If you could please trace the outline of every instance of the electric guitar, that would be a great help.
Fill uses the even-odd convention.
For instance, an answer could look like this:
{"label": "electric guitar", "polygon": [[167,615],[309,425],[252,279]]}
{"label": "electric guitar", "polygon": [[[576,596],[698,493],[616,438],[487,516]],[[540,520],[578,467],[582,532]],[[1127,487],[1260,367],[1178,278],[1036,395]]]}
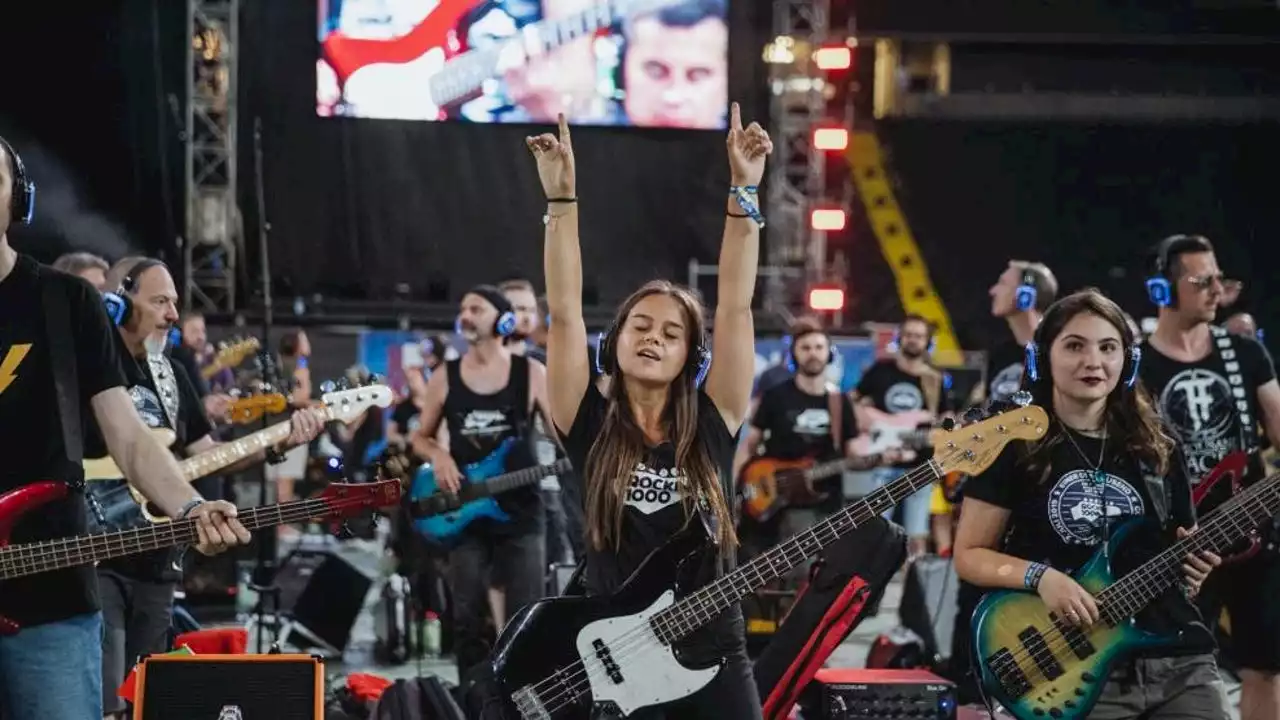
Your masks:
{"label": "electric guitar", "polygon": [[[1217,465],[1194,487],[1192,494],[1192,502],[1198,509],[1212,490],[1220,481],[1227,480],[1230,484],[1230,495],[1235,496],[1241,492],[1241,483],[1248,470],[1249,454],[1244,451],[1234,451],[1221,459]],[[1245,540],[1230,548],[1232,552],[1223,555],[1221,564],[1226,565],[1240,562],[1253,556],[1261,549],[1262,543],[1257,528],[1253,528]]]}
{"label": "electric guitar", "polygon": [[701,667],[686,667],[674,646],[678,641],[708,623],[752,593],[950,471],[979,472],[991,464],[1010,440],[1042,438],[1049,423],[1045,411],[1029,405],[959,429],[933,431],[936,457],[698,590],[687,584],[690,574],[712,550],[702,522],[692,521],[666,544],[653,552],[615,594],[607,597],[566,597],[542,600],[520,610],[505,627],[492,654],[492,668],[506,702],[506,717],[527,720],[587,720],[596,706],[608,706],[626,716],[640,709],[679,700],[700,690],[714,679],[724,661]]}
{"label": "electric guitar", "polygon": [[[5,581],[34,574],[81,566],[170,547],[197,543],[196,520],[188,519],[156,524],[142,528],[16,545],[9,544],[10,531],[22,516],[46,504],[66,498],[70,489],[62,482],[43,481],[22,487],[0,496],[0,593]],[[250,531],[277,525],[330,517],[347,517],[363,509],[393,506],[399,501],[401,490],[398,480],[360,484],[331,484],[315,498],[241,510],[237,519]],[[13,621],[0,615],[0,635],[14,634],[22,628]]]}
{"label": "electric guitar", "polygon": [[839,476],[843,472],[868,463],[864,457],[845,458],[817,464],[811,459],[784,460],[766,457],[756,457],[749,461],[740,472],[739,483],[743,513],[757,522],[766,522],[788,506],[810,504],[825,498],[827,494],[814,489],[817,482]]}
{"label": "electric guitar", "polygon": [[550,465],[532,467],[504,474],[506,457],[520,440],[509,438],[485,458],[461,468],[464,479],[458,495],[441,492],[430,464],[423,464],[414,475],[409,494],[411,514],[414,518],[415,529],[428,540],[449,547],[455,545],[464,529],[478,520],[486,518],[499,523],[507,523],[512,519],[497,503],[493,496],[539,482],[544,478],[571,470],[569,460],[564,459]]}
{"label": "electric guitar", "polygon": [[259,349],[261,343],[255,336],[246,339],[237,341],[221,346],[209,364],[201,369],[201,375],[205,380],[209,380],[224,370],[238,366],[247,358]]}
{"label": "electric guitar", "polygon": [[[147,524],[168,521],[166,517],[153,510],[141,493],[124,479],[124,475],[112,458],[108,457],[84,461],[89,530],[93,532],[141,527]],[[239,439],[219,444],[214,448],[179,462],[182,477],[188,482],[213,474],[288,438],[292,430],[291,421],[287,420]],[[393,396],[390,388],[382,385],[371,386],[327,393],[320,398],[326,421],[352,422],[373,406],[384,408],[390,405]],[[154,429],[154,433],[166,447],[173,445],[174,433],[167,429]]]}
{"label": "electric guitar", "polygon": [[287,399],[281,393],[270,393],[249,396],[235,399],[228,409],[228,417],[231,424],[244,425],[258,420],[267,414],[276,414],[283,413],[287,408]]}
{"label": "electric guitar", "polygon": [[1150,531],[1151,522],[1141,518],[1118,525],[1105,548],[1101,549],[1072,577],[1097,600],[1102,620],[1088,630],[1062,624],[1035,592],[1010,590],[988,594],[976,609],[971,626],[984,688],[1019,720],[1049,717],[1061,720],[1083,720],[1093,708],[1115,664],[1135,651],[1173,646],[1180,633],[1163,637],[1138,628],[1132,618],[1148,604],[1181,581],[1185,555],[1205,549],[1221,553],[1280,510],[1280,473],[1253,485],[1201,520],[1198,532],[1181,540],[1117,581],[1113,577],[1109,559],[1123,551],[1127,540],[1141,531]]}

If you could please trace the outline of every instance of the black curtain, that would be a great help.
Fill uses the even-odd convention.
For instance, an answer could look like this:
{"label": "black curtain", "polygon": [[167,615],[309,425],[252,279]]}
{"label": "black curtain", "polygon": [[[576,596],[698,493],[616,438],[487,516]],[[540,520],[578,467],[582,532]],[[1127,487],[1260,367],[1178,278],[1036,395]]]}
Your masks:
{"label": "black curtain", "polygon": [[[524,146],[524,137],[550,128],[323,118],[315,114],[316,8],[311,2],[254,2],[244,4],[241,28],[241,199],[246,215],[250,260],[258,261],[252,137],[253,118],[261,118],[264,161],[263,187],[270,226],[269,259],[277,295],[313,293],[383,299],[394,296],[396,284],[406,284],[421,297],[433,283],[451,301],[473,284],[519,275],[541,282],[544,204],[533,161]],[[651,277],[684,278],[689,257],[714,262],[718,252],[728,175],[722,133],[580,127],[574,131],[587,294],[611,304]],[[769,23],[768,4],[752,0],[731,3],[732,71],[730,93],[742,102],[748,118],[768,118],[760,52]]]}

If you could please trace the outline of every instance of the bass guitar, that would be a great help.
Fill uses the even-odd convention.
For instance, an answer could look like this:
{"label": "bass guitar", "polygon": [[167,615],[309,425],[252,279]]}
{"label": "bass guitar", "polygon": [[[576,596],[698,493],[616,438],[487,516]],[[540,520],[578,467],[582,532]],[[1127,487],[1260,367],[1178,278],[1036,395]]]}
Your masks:
{"label": "bass guitar", "polygon": [[[160,523],[142,528],[16,545],[9,545],[10,532],[22,516],[46,504],[67,498],[69,487],[61,482],[44,481],[25,486],[0,496],[0,593],[5,581],[24,576],[92,564],[117,558],[197,542],[196,520],[190,519]],[[245,528],[251,531],[281,524],[302,522],[329,517],[348,517],[364,509],[395,506],[401,495],[400,482],[393,480],[356,484],[331,484],[317,497],[238,511],[238,519]],[[22,628],[15,622],[0,615],[0,635],[14,634]]]}
{"label": "bass guitar", "polygon": [[[169,520],[152,508],[139,491],[126,481],[123,473],[111,457],[84,461],[89,531],[94,532],[134,528]],[[214,448],[181,461],[179,465],[183,478],[188,482],[213,474],[288,438],[292,430],[291,421],[287,420],[239,439],[219,444]],[[326,421],[352,422],[374,406],[384,408],[390,406],[393,396],[391,388],[381,385],[325,393],[321,399]],[[172,430],[154,429],[155,433],[166,446],[172,445],[174,438]]]}
{"label": "bass guitar", "polygon": [[1008,442],[1015,439],[1033,440],[1044,436],[1048,418],[1042,408],[1030,406],[989,418],[959,430],[934,430],[935,457],[899,478],[698,590],[687,584],[691,569],[699,567],[711,549],[702,522],[691,522],[666,544],[653,552],[613,596],[604,597],[566,597],[542,600],[520,610],[505,627],[491,656],[494,675],[506,701],[506,717],[524,720],[588,719],[597,705],[627,716],[642,708],[679,700],[700,690],[714,678],[724,662],[693,668],[681,661],[675,643],[738,604],[747,595],[789,571],[862,524],[873,519],[951,470],[976,473],[989,466]]}
{"label": "bass guitar", "polygon": [[511,518],[497,503],[493,496],[539,482],[544,478],[571,470],[569,460],[564,459],[550,465],[532,467],[504,474],[506,458],[519,440],[510,437],[485,458],[461,468],[464,479],[458,495],[441,492],[430,464],[423,464],[415,474],[409,493],[410,509],[416,530],[426,539],[447,547],[455,546],[464,528],[483,518],[500,523],[510,522]]}
{"label": "bass guitar", "polygon": [[1050,719],[1081,720],[1089,716],[1115,664],[1136,651],[1173,646],[1181,633],[1164,636],[1141,630],[1132,618],[1156,598],[1180,583],[1185,555],[1205,550],[1221,553],[1280,510],[1280,473],[1253,485],[1201,520],[1198,532],[1175,543],[1119,580],[1113,579],[1110,558],[1123,551],[1127,540],[1153,532],[1150,521],[1141,518],[1118,525],[1107,544],[1072,576],[1097,602],[1102,620],[1087,630],[1063,623],[1033,591],[1007,590],[987,595],[976,610],[971,624],[983,687],[1018,720]]}

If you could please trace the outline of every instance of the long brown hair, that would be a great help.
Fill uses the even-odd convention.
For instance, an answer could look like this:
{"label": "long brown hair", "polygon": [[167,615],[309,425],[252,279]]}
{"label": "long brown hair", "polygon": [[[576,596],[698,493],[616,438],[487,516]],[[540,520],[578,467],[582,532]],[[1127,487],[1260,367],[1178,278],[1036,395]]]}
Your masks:
{"label": "long brown hair", "polygon": [[[1161,476],[1168,472],[1175,442],[1164,430],[1149,393],[1139,380],[1131,389],[1126,383],[1134,369],[1132,360],[1127,359],[1116,387],[1108,395],[1104,412],[1104,427],[1108,437],[1119,440],[1113,456],[1133,458]],[[1050,307],[1036,330],[1034,341],[1038,358],[1039,378],[1032,382],[1029,372],[1023,382],[1031,391],[1034,403],[1053,412],[1053,383],[1049,353],[1054,342],[1068,322],[1081,313],[1092,314],[1111,324],[1120,336],[1124,356],[1131,359],[1135,341],[1122,310],[1110,299],[1094,288],[1087,288],[1062,298]],[[1041,481],[1048,479],[1049,450],[1062,441],[1063,432],[1061,423],[1054,422],[1044,438],[1029,446],[1024,459],[1033,472],[1042,472]]]}
{"label": "long brown hair", "polygon": [[586,464],[586,511],[589,540],[597,550],[618,549],[624,513],[624,500],[633,471],[646,455],[648,448],[644,433],[636,421],[617,364],[617,337],[635,306],[646,297],[661,294],[672,298],[680,306],[686,327],[685,338],[690,359],[669,387],[663,418],[666,433],[675,447],[675,466],[681,470],[686,484],[681,489],[686,518],[691,516],[698,498],[705,497],[718,522],[718,542],[723,547],[737,542],[733,520],[721,486],[719,472],[703,443],[697,441],[699,406],[696,378],[698,370],[697,347],[705,339],[705,317],[701,303],[692,290],[661,280],[648,282],[625,300],[619,308],[609,334],[609,340],[600,351],[608,355],[602,362],[606,373],[612,373],[607,392],[608,406],[603,424],[588,454]]}

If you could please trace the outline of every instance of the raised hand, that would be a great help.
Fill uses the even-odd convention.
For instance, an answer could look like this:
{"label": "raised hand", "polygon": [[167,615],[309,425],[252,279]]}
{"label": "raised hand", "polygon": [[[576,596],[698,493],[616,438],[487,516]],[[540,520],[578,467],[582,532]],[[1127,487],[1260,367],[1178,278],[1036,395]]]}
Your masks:
{"label": "raised hand", "polygon": [[730,127],[727,139],[727,150],[731,174],[731,184],[737,186],[758,185],[763,176],[766,156],[772,152],[773,146],[768,134],[756,121],[744,129],[742,123],[739,104],[733,102],[730,111]]}
{"label": "raised hand", "polygon": [[536,160],[539,177],[545,194],[548,199],[561,199],[576,198],[575,165],[569,128],[565,117],[562,112],[558,118],[559,127],[558,136],[548,133],[526,138],[526,143]]}

